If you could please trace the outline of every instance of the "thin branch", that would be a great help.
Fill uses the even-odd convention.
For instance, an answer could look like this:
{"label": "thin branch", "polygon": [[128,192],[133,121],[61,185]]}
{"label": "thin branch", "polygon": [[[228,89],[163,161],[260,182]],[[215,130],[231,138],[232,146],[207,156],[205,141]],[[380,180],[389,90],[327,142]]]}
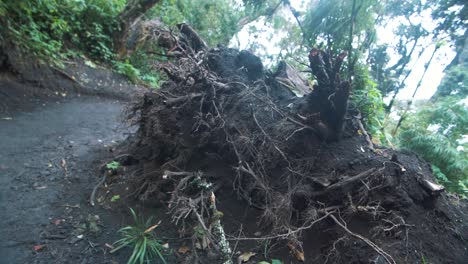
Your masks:
{"label": "thin branch", "polygon": [[371,247],[373,249],[387,261],[387,263],[394,264],[396,264],[395,260],[393,259],[391,255],[386,252],[374,243],[368,239],[362,236],[351,231],[333,215],[332,214],[328,216],[338,225],[349,234],[354,237],[361,240]]}

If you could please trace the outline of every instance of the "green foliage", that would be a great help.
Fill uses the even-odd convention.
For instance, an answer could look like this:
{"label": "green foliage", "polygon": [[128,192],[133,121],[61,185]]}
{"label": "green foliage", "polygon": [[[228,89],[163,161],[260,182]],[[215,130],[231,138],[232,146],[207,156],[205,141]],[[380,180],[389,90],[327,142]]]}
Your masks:
{"label": "green foliage", "polygon": [[159,5],[155,7],[149,17],[159,18],[168,25],[174,25],[180,23],[185,22],[193,26],[202,37],[207,41],[209,45],[214,46],[218,44],[223,44],[227,45],[234,34],[238,32],[238,23],[241,18],[241,12],[237,11],[232,1],[224,0],[201,0],[197,1],[187,0],[163,0]]}
{"label": "green foliage", "polygon": [[113,202],[120,200],[121,196],[120,198],[120,195],[114,195],[112,196],[110,201]]}
{"label": "green foliage", "polygon": [[427,1],[426,5],[430,6],[432,11],[432,15],[434,19],[437,19],[438,23],[435,31],[438,33],[448,34],[453,41],[454,41],[457,46],[459,41],[460,42],[464,41],[463,34],[467,34],[465,33],[468,23],[468,6],[466,0],[438,0],[435,4]]}
{"label": "green foliage", "polygon": [[381,142],[385,142],[385,136],[382,131],[382,124],[385,117],[385,111],[381,93],[377,87],[376,83],[371,78],[368,70],[366,66],[356,65],[355,70],[355,78],[353,83],[353,87],[351,99],[356,108],[361,112],[367,130],[372,134],[373,138]]}
{"label": "green foliage", "polygon": [[429,102],[414,114],[409,116],[402,127],[398,140],[400,148],[411,150],[419,154],[426,160],[432,163],[434,174],[440,182],[446,186],[449,191],[457,192],[464,195],[468,195],[468,155],[466,151],[468,144],[464,138],[468,133],[468,108],[456,98],[452,97],[447,97],[442,100],[435,102]]}
{"label": "green foliage", "polygon": [[[143,82],[149,85],[154,89],[159,88],[163,80],[158,70],[150,70],[143,74],[141,70],[132,64],[127,60],[126,62],[114,61],[114,67],[117,72],[127,77],[131,82],[135,84]],[[142,67],[144,71],[147,67]]]}
{"label": "green foliage", "polygon": [[427,262],[423,254],[421,257],[422,264],[427,264]]}
{"label": "green foliage", "polygon": [[132,264],[154,263],[154,261],[158,256],[162,263],[167,264],[163,254],[166,249],[162,245],[162,241],[157,239],[154,234],[154,230],[159,224],[152,225],[152,217],[145,221],[140,217],[138,217],[133,209],[130,209],[135,224],[131,226],[127,226],[120,229],[119,232],[123,237],[114,243],[115,247],[111,252],[111,254],[125,247],[130,247],[134,249],[127,263]]}
{"label": "green foliage", "polygon": [[131,82],[136,83],[137,83],[140,78],[140,71],[127,61],[125,62],[116,61],[114,64],[115,70],[119,73],[127,77]]}
{"label": "green foliage", "polygon": [[460,98],[466,98],[468,95],[468,65],[455,65],[446,71],[445,75],[439,86],[438,86],[436,94],[433,96],[433,100],[439,97],[454,96]]}
{"label": "green foliage", "polygon": [[304,28],[307,28],[307,37],[312,45],[316,45],[325,47],[331,50],[337,54],[343,50],[347,49],[351,37],[357,37],[358,43],[354,43],[359,47],[369,41],[375,36],[375,18],[382,7],[382,3],[378,1],[366,0],[356,0],[356,4],[355,9],[358,13],[354,25],[354,32],[352,36],[349,35],[351,23],[351,18],[353,7],[353,1],[331,0],[321,0],[319,1],[313,1],[310,6],[304,21]]}
{"label": "green foliage", "polygon": [[[155,89],[159,88],[164,80],[165,80],[158,67],[155,67],[155,62],[159,63],[168,61],[168,56],[159,55],[167,53],[160,47],[156,44],[151,42],[149,43],[144,43],[144,45],[131,54],[130,58],[128,60],[133,66],[139,70],[139,79],[147,84],[151,87]],[[149,50],[153,52],[148,53],[144,52]]]}
{"label": "green foliage", "polygon": [[9,1],[1,0],[0,5],[0,13],[4,14],[1,19],[2,25],[1,34],[20,47],[25,52],[33,55],[43,61],[56,61],[62,59],[65,49],[72,48],[80,50],[95,59],[107,61],[113,59],[111,34],[118,28],[115,17],[123,6],[125,0],[78,0],[74,1],[68,0],[33,0]]}
{"label": "green foliage", "polygon": [[[276,259],[272,259],[271,262],[271,264],[282,264],[282,262],[280,260]],[[270,262],[265,261],[261,261],[256,264],[270,264]]]}
{"label": "green foliage", "polygon": [[113,161],[106,164],[106,166],[107,169],[114,169],[114,170],[118,169],[121,165],[120,163],[116,161]]}

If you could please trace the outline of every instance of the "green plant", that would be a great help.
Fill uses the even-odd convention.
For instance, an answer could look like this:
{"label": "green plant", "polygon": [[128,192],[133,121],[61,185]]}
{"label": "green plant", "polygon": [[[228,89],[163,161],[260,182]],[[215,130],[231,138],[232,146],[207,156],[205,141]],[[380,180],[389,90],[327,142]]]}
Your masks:
{"label": "green plant", "polygon": [[106,167],[107,169],[114,170],[118,169],[121,165],[120,163],[116,161],[113,161],[108,163],[107,162]]}
{"label": "green plant", "polygon": [[427,262],[423,254],[421,257],[422,264],[427,264]]}
{"label": "green plant", "polygon": [[[272,259],[271,262],[271,264],[282,264],[282,262],[280,260],[276,259]],[[256,264],[270,264],[270,262],[265,261],[261,261]]]}
{"label": "green plant", "polygon": [[373,139],[379,142],[385,142],[386,136],[383,134],[381,129],[385,114],[384,106],[381,92],[377,89],[376,84],[370,77],[370,74],[366,66],[357,64],[355,67],[355,78],[353,82],[353,89],[351,99],[355,106],[361,113],[366,127],[373,137]]}
{"label": "green plant", "polygon": [[115,195],[113,196],[112,196],[110,201],[113,202],[117,201],[121,198],[120,195]]}
{"label": "green plant", "polygon": [[152,217],[145,221],[143,218],[137,216],[134,210],[130,209],[135,224],[127,226],[120,229],[119,232],[123,237],[114,243],[115,247],[111,252],[111,254],[125,247],[130,247],[134,249],[127,263],[130,264],[141,263],[139,264],[148,263],[153,263],[154,259],[158,256],[162,263],[167,264],[167,263],[162,253],[165,249],[162,243],[162,241],[157,239],[153,231],[159,224],[152,225]]}
{"label": "green plant", "polygon": [[413,151],[417,153],[426,160],[432,163],[432,169],[438,181],[450,191],[464,195],[468,195],[468,154],[466,151],[468,145],[465,139],[468,129],[468,110],[460,98],[448,96],[434,102],[426,102],[420,106],[418,110],[406,119],[397,138],[397,142],[400,148]]}
{"label": "green plant", "polygon": [[114,64],[116,71],[121,74],[125,76],[133,83],[137,83],[140,78],[140,71],[127,61],[128,62],[124,62],[116,61]]}
{"label": "green plant", "polygon": [[112,35],[118,28],[117,16],[125,4],[125,0],[76,0],[72,1],[66,0],[23,0],[21,1],[0,1],[0,21],[2,25],[0,29],[0,34],[10,41],[25,53],[29,53],[42,62],[58,62],[67,55],[72,55],[66,50],[75,49],[83,52],[95,59],[110,62],[114,56],[112,49],[113,44]]}

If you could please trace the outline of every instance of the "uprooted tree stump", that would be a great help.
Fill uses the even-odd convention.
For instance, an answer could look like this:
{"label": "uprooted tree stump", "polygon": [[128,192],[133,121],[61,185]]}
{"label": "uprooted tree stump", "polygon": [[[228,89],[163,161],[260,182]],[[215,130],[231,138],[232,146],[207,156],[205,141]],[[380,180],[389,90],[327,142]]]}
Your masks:
{"label": "uprooted tree stump", "polygon": [[[305,83],[293,73],[281,72],[292,68],[282,67],[274,74],[265,74],[260,59],[249,52],[223,48],[208,49],[198,41],[175,41],[175,48],[181,55],[176,61],[162,66],[169,79],[159,91],[147,93],[136,106],[134,121],[140,126],[133,142],[133,156],[141,162],[143,172],[135,174],[136,192],[140,199],[161,199],[167,202],[176,223],[190,219],[209,232],[209,223],[219,222],[219,216],[209,212],[211,192],[231,193],[258,212],[258,221],[265,235],[258,237],[237,236],[236,241],[261,240],[286,240],[291,251],[297,256],[304,255],[307,263],[322,263],[326,261],[338,263],[415,263],[421,261],[422,256],[434,263],[459,262],[466,256],[467,225],[455,222],[455,218],[461,215],[460,211],[449,203],[446,194],[427,190],[428,183],[434,182],[429,166],[411,154],[382,149],[374,150],[363,128],[358,111],[348,106],[351,84],[340,79],[339,71],[346,54],[335,56],[314,48],[309,55],[310,67],[318,83],[301,97],[296,97],[291,88],[298,84],[303,92]],[[442,238],[450,242],[450,249],[462,255],[443,254],[447,246],[434,243]],[[218,249],[224,246],[210,233],[209,238]],[[189,43],[199,43],[192,49]]]}

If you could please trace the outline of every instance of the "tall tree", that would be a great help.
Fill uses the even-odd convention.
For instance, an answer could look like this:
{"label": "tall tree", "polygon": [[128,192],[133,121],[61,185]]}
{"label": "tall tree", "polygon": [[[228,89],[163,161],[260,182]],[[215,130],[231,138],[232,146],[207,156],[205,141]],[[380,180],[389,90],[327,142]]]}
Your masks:
{"label": "tall tree", "polygon": [[114,47],[120,58],[126,54],[126,42],[131,25],[132,25],[138,20],[150,9],[160,2],[160,0],[128,0],[125,7],[121,13],[119,14],[117,18],[119,22],[120,29],[114,33]]}

